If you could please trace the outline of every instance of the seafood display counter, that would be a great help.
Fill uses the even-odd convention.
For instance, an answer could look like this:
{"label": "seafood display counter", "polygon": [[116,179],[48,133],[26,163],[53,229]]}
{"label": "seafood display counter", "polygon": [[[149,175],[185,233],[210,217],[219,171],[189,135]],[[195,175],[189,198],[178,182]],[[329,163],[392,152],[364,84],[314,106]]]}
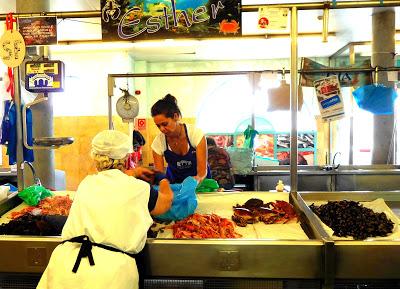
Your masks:
{"label": "seafood display counter", "polygon": [[[230,224],[224,232],[229,239],[177,239],[177,236],[186,237],[194,236],[182,230],[183,223],[167,224],[158,224],[152,228],[153,238],[148,238],[147,243],[142,255],[144,259],[144,271],[142,275],[148,288],[217,288],[229,288],[233,286],[259,288],[360,288],[360,284],[372,288],[400,288],[400,220],[400,195],[396,192],[301,192],[294,194],[271,192],[226,192],[198,194],[198,207],[189,226],[204,219],[218,220],[218,226]],[[60,237],[9,235],[0,235],[0,288],[3,274],[20,273],[25,276],[34,273],[37,279],[45,268],[52,251],[61,241]],[[370,229],[368,222],[361,225],[363,233],[357,232],[357,227],[352,226],[349,233],[355,233],[354,237],[343,237],[348,231],[332,229],[325,223],[322,208],[329,201],[337,207],[365,208],[366,213],[384,221],[375,229]],[[25,206],[15,196],[0,204],[1,221]],[[298,222],[293,221],[291,215],[278,213],[286,203],[278,200],[290,202],[297,214]],[[334,212],[334,222],[348,223],[340,213]],[[374,287],[371,282],[377,280],[385,285]],[[233,226],[231,220],[236,222],[234,234],[229,226]],[[354,219],[358,218],[359,211],[353,211]],[[370,233],[378,236],[369,237]],[[328,206],[328,214],[332,208]],[[376,225],[376,221],[370,221]]]}
{"label": "seafood display counter", "polygon": [[[169,239],[173,236],[171,232],[164,232],[156,238],[147,240],[146,254],[148,258],[147,271],[151,276],[170,277],[219,277],[246,278],[274,278],[323,279],[323,258],[324,244],[318,230],[319,224],[311,221],[302,212],[296,201],[292,204],[299,214],[299,223],[281,224],[273,224],[267,225],[262,222],[249,224],[245,227],[236,227],[236,231],[243,236],[237,239],[222,240],[218,239],[188,240]],[[202,195],[198,195],[198,207],[196,212],[200,214],[215,214],[230,220],[234,212],[232,207],[238,204],[242,204],[251,199],[259,199],[265,203],[278,200],[289,201],[289,193],[248,192],[246,193],[218,193]],[[171,265],[171,256],[173,256],[173,265]]]}
{"label": "seafood display counter", "polygon": [[[299,223],[267,225],[263,223],[249,224],[245,227],[236,227],[241,237],[236,239],[213,239],[187,240],[173,239],[170,229],[166,228],[158,234],[157,238],[149,238],[143,254],[145,259],[145,270],[144,275],[146,279],[197,278],[235,278],[289,279],[315,280],[318,288],[324,277],[324,244],[318,230],[319,224],[312,221],[303,213],[295,199],[293,205],[299,217]],[[61,237],[20,236],[0,235],[0,272],[19,273],[39,273],[44,270],[52,251],[61,241]],[[283,193],[241,192],[243,193],[219,193],[198,195],[198,207],[195,213],[202,214],[214,214],[231,219],[233,212],[232,206],[243,203],[252,198],[257,198],[266,203],[278,200],[289,201],[289,194]],[[9,198],[8,203],[13,202],[14,211],[20,209],[15,202],[15,198]],[[9,209],[6,214],[11,214]],[[276,227],[273,231],[270,227]]]}
{"label": "seafood display counter", "polygon": [[[372,208],[374,212],[385,214],[390,224],[390,233],[380,232],[383,236],[379,236],[364,238],[367,236],[355,236],[364,240],[356,240],[352,237],[337,236],[341,233],[333,231],[325,225],[322,226],[329,239],[334,242],[334,250],[329,251],[330,266],[326,267],[328,277],[337,280],[334,282],[338,283],[342,280],[356,279],[361,280],[397,280],[394,285],[381,287],[384,288],[400,288],[400,249],[400,231],[399,227],[400,223],[400,194],[397,192],[301,192],[295,197],[301,206],[307,210],[311,211],[310,207],[313,203],[318,204],[338,202],[343,206],[343,200],[348,200],[357,202],[367,208]],[[368,221],[360,226],[369,231],[375,231],[369,227]],[[385,222],[379,225],[379,229],[385,230],[387,223],[385,216]],[[342,222],[338,214],[338,222]]]}
{"label": "seafood display counter", "polygon": [[[39,273],[43,272],[47,265],[49,259],[53,250],[61,241],[60,236],[47,236],[27,235],[29,232],[23,235],[6,235],[0,234],[0,272],[21,273]],[[10,223],[12,219],[23,213],[26,213],[30,207],[22,202],[20,198],[15,193],[11,193],[8,198],[0,202],[0,225]],[[56,198],[66,196],[73,197],[73,192],[66,192],[55,192]],[[55,214],[63,214],[65,209],[61,201],[60,204],[56,204],[56,210]],[[44,205],[42,210],[48,210],[48,206]],[[25,229],[28,230],[27,226]],[[21,230],[21,228],[16,229]]]}

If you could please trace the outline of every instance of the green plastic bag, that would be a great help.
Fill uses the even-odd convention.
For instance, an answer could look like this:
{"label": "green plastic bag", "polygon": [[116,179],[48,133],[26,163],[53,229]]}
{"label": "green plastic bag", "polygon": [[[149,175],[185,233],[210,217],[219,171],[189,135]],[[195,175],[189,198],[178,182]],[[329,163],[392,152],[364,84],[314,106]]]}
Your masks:
{"label": "green plastic bag", "polygon": [[248,148],[227,147],[226,150],[229,154],[234,174],[243,175],[245,175],[253,171],[253,155],[254,157],[253,149],[249,148]]}
{"label": "green plastic bag", "polygon": [[37,206],[40,201],[41,200],[47,197],[53,196],[53,193],[44,187],[42,186],[33,185],[26,188],[20,192],[18,194],[19,197],[27,204],[31,206]]}
{"label": "green plastic bag", "polygon": [[208,179],[206,178],[197,186],[196,191],[197,192],[212,192],[216,191],[219,187],[219,186],[216,180],[212,179]]}

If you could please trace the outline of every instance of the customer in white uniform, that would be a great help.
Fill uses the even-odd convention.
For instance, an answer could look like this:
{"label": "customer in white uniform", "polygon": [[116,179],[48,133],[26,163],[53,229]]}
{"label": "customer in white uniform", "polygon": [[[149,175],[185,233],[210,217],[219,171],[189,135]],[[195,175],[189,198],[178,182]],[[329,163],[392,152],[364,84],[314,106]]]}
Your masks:
{"label": "customer in white uniform", "polygon": [[[102,288],[138,288],[138,272],[134,255],[141,251],[145,244],[147,231],[153,222],[148,209],[150,190],[149,184],[124,173],[124,166],[127,155],[131,148],[131,140],[127,135],[117,131],[101,131],[92,141],[92,156],[99,172],[94,175],[87,176],[78,187],[70,213],[62,232],[63,243],[56,247],[37,287],[38,289],[47,288],[51,289]],[[160,194],[151,211],[155,214],[162,214],[168,210],[172,201],[172,193],[167,180],[163,179],[160,184]],[[144,170],[140,168],[135,171],[134,175],[143,174]],[[161,188],[163,184],[165,191]]]}

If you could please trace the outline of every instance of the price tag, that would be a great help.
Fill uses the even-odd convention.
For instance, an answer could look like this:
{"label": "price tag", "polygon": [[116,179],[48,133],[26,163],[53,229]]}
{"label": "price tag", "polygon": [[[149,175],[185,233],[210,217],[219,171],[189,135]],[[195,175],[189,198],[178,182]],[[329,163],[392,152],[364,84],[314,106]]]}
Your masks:
{"label": "price tag", "polygon": [[3,62],[9,67],[13,68],[19,66],[23,61],[26,53],[25,44],[24,40],[22,36],[18,31],[14,30],[6,30],[0,39],[0,54]]}

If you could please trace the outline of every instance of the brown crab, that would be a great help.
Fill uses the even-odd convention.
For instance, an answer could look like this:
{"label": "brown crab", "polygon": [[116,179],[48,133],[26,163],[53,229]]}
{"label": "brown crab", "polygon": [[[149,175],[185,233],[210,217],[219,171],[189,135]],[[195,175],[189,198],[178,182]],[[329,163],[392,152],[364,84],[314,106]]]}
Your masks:
{"label": "brown crab", "polygon": [[244,205],[240,205],[238,204],[235,206],[233,206],[234,215],[233,213],[232,220],[239,226],[244,227],[248,224],[252,224],[258,222],[260,217],[260,213],[258,209],[263,206],[263,201],[259,199],[253,198],[246,201]]}
{"label": "brown crab", "polygon": [[292,205],[284,201],[269,202],[264,204],[262,200],[253,198],[248,200],[244,205],[237,205],[233,207],[234,213],[231,219],[239,226],[245,227],[248,224],[252,224],[260,221],[266,224],[280,224],[292,222],[297,222],[298,218],[296,213]]}

